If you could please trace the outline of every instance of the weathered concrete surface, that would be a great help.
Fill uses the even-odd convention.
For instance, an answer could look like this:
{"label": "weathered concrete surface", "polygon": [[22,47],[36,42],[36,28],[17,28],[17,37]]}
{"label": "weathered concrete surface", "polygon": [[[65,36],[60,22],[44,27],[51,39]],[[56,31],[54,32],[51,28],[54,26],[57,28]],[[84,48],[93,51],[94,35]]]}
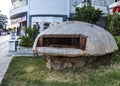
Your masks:
{"label": "weathered concrete surface", "polygon": [[51,70],[57,70],[70,69],[74,69],[83,67],[88,64],[93,62],[93,61],[97,59],[97,57],[90,57],[92,58],[86,57],[75,57],[77,58],[71,57],[73,58],[67,57],[62,57],[58,56],[60,57],[55,56],[57,57],[53,56],[49,56],[45,55],[44,57],[46,58],[46,64],[47,68],[49,68]]}
{"label": "weathered concrete surface", "polygon": [[17,54],[20,55],[18,54],[22,55],[20,54],[25,55],[33,55],[34,53],[32,49],[33,48],[29,48],[18,46],[17,47]]}
{"label": "weathered concrete surface", "polygon": [[[59,54],[58,51],[62,52],[65,57],[69,52],[69,50],[62,48],[62,50],[60,50],[61,48],[52,49],[52,51],[48,51],[51,49],[47,48],[43,48],[39,49],[41,47],[37,48],[38,39],[43,35],[74,35],[74,34],[78,35],[82,35],[86,37],[87,37],[86,47],[85,50],[78,51],[78,49],[76,49],[76,51],[75,50],[74,48],[74,52],[81,52],[79,54],[79,56],[84,55],[92,55],[96,56],[103,55],[114,52],[119,49],[118,48],[117,45],[113,37],[109,32],[98,26],[83,22],[65,22],[63,23],[62,23],[52,27],[45,30],[37,36],[37,37],[34,43],[33,50],[37,52],[42,53],[46,51],[46,53]],[[71,55],[71,50],[70,53]],[[64,54],[65,53],[67,54]]]}
{"label": "weathered concrete surface", "polygon": [[[46,66],[50,69],[59,70],[69,68],[78,68],[83,66],[87,64],[85,63],[93,62],[95,59],[92,58],[92,56],[98,56],[105,55],[111,53],[112,53],[118,50],[117,44],[116,43],[113,37],[109,32],[98,26],[91,24],[83,22],[75,22],[71,21],[73,22],[64,22],[55,26],[52,27],[45,30],[37,36],[36,40],[35,41],[33,46],[33,50],[38,53],[43,53],[41,54],[45,55],[46,61]],[[43,46],[44,44],[42,43],[49,43],[50,40],[47,40],[47,42],[44,42],[42,38],[42,37],[46,36],[50,37],[51,34],[52,38],[54,35],[54,39],[58,34],[58,37],[69,36],[73,36],[77,35],[79,40],[76,45],[81,42],[80,37],[81,36],[82,36],[86,38],[85,47],[86,45],[85,49],[77,48],[78,49],[74,48],[56,47],[52,47],[48,45],[47,46]],[[82,45],[83,41],[81,44],[78,45]],[[85,56],[84,58],[81,56]],[[50,38],[45,37],[48,39]],[[60,39],[58,38],[56,38],[56,39]],[[55,44],[55,43],[56,42],[52,43]],[[38,44],[40,43],[41,45]],[[73,42],[75,42],[74,40]],[[58,44],[59,46],[59,43]]]}

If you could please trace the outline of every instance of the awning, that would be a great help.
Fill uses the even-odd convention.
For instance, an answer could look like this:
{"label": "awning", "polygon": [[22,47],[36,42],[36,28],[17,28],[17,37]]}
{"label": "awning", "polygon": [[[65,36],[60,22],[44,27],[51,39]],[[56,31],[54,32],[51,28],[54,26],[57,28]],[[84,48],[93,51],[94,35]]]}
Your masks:
{"label": "awning", "polygon": [[117,7],[114,7],[112,12],[115,13],[116,12],[120,12],[120,6],[115,6]]}
{"label": "awning", "polygon": [[11,23],[12,25],[18,23],[22,22],[27,21],[27,13],[23,13],[18,15],[16,15],[18,16],[13,19],[11,17]]}

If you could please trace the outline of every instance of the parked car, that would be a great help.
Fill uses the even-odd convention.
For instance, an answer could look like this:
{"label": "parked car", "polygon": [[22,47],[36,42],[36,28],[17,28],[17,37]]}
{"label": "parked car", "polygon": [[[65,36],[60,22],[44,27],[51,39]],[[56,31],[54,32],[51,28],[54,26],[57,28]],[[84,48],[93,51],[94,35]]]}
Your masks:
{"label": "parked car", "polygon": [[7,32],[1,32],[1,35],[7,35]]}

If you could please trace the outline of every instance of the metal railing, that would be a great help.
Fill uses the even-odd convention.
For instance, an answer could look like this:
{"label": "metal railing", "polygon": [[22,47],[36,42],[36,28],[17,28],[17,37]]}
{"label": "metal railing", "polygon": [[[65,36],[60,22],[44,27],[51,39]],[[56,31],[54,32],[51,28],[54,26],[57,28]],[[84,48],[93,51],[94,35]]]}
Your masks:
{"label": "metal railing", "polygon": [[103,6],[107,6],[107,0],[95,0],[91,3],[94,5]]}

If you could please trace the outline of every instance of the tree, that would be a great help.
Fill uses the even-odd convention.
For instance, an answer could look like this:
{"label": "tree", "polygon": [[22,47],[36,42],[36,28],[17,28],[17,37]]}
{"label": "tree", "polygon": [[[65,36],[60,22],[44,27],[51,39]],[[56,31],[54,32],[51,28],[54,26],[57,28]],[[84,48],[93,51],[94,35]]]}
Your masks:
{"label": "tree", "polygon": [[96,24],[100,17],[101,17],[102,13],[103,12],[98,9],[93,8],[95,7],[89,6],[85,6],[81,8],[77,7],[75,11],[76,11],[76,12],[75,16],[70,18],[70,20],[75,21],[81,21],[90,23],[95,24]]}
{"label": "tree", "polygon": [[8,19],[6,15],[0,14],[0,28],[5,29],[6,29],[6,23],[8,23],[7,19]]}
{"label": "tree", "polygon": [[0,29],[3,29],[3,27],[1,23],[0,24]]}

